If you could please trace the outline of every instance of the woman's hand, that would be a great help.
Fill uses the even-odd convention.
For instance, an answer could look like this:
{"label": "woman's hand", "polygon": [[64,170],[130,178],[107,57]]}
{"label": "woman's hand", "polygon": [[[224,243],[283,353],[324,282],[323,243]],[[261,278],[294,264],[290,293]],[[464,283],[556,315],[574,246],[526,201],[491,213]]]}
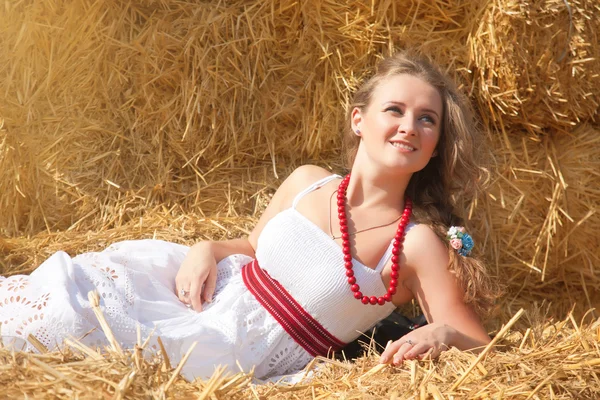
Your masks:
{"label": "woman's hand", "polygon": [[255,259],[255,251],[248,238],[240,238],[223,241],[206,241],[197,243],[191,247],[186,257],[182,263],[175,279],[176,289],[176,294],[182,302],[190,306],[196,311],[202,311],[202,301],[211,302],[216,288],[217,272],[217,263],[229,256],[233,254],[243,254]]}
{"label": "woman's hand", "polygon": [[426,356],[430,356],[434,358],[438,357],[441,352],[448,349],[453,337],[455,333],[455,329],[445,324],[433,323],[416,329],[410,333],[393,342],[390,342],[382,354],[380,359],[380,363],[391,363],[394,365],[402,364],[403,360],[418,359],[422,359]]}
{"label": "woman's hand", "polygon": [[184,303],[191,306],[194,310],[198,312],[202,311],[202,303],[205,301],[211,303],[216,285],[217,265],[214,253],[211,249],[211,242],[200,242],[191,247],[186,257],[182,263],[175,279],[176,287],[176,293],[180,300]]}

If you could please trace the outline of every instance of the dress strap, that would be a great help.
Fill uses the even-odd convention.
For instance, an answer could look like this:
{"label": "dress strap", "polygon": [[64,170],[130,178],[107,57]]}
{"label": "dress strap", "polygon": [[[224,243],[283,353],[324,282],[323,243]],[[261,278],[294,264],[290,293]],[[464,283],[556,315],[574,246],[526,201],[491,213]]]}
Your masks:
{"label": "dress strap", "polygon": [[[387,263],[391,257],[394,239],[392,239],[386,251],[380,260],[378,264],[375,269],[375,271],[380,272],[381,272],[384,267]],[[411,222],[407,225],[405,231],[405,235],[412,228],[417,225],[416,224]]]}
{"label": "dress strap", "polygon": [[335,179],[341,178],[341,175],[333,174],[317,181],[297,194],[293,201],[292,206],[295,209],[299,201],[307,194],[321,187]]}

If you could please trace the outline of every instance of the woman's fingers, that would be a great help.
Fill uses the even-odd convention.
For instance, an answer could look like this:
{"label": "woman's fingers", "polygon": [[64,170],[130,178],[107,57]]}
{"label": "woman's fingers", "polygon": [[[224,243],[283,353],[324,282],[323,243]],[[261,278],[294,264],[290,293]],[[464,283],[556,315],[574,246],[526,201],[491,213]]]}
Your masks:
{"label": "woman's fingers", "polygon": [[389,343],[380,358],[380,363],[391,363],[395,365],[401,364],[403,360],[419,358],[430,354],[433,359],[439,355],[440,351],[437,347],[425,341],[417,343],[410,339],[405,339],[403,338],[395,342]]}
{"label": "woman's fingers", "polygon": [[198,312],[202,311],[202,301],[201,297],[202,287],[203,282],[200,281],[200,279],[193,279],[190,290],[190,295],[189,293],[191,304],[193,309]]}
{"label": "woman's fingers", "polygon": [[391,363],[395,365],[401,363],[405,353],[411,349],[413,345],[411,341],[407,339],[401,339],[388,345],[385,350],[381,356],[380,361],[382,363]]}
{"label": "woman's fingers", "polygon": [[216,268],[211,268],[205,282],[204,281],[203,296],[204,300],[210,303],[212,300],[216,286],[216,282],[217,278]]}
{"label": "woman's fingers", "polygon": [[401,364],[405,357],[405,355],[413,346],[412,342],[405,341],[400,347],[397,352],[393,355],[392,360],[393,365],[397,365]]}
{"label": "woman's fingers", "polygon": [[403,338],[392,342],[388,342],[384,351],[381,356],[380,361],[382,363],[390,363],[397,352],[400,351],[401,347],[406,344],[407,340]]}
{"label": "woman's fingers", "polygon": [[430,344],[422,343],[418,343],[412,346],[412,347],[404,356],[405,359],[414,359],[427,353],[433,348]]}
{"label": "woman's fingers", "polygon": [[188,287],[183,283],[176,283],[175,292],[176,290],[176,295],[181,302],[187,303],[189,298],[189,292],[190,288]]}
{"label": "woman's fingers", "polygon": [[393,342],[390,340],[387,344],[383,352],[380,357],[380,363],[384,364],[389,363],[394,353],[397,351],[401,344],[398,340]]}

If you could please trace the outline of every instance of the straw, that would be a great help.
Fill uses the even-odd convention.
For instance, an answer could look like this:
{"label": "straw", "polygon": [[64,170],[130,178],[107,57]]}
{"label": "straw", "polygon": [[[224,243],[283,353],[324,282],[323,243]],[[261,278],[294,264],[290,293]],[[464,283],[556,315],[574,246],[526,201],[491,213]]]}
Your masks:
{"label": "straw", "polygon": [[[252,375],[238,374],[220,381],[188,383],[177,379],[158,337],[159,353],[149,360],[120,347],[97,305],[93,307],[112,350],[99,352],[69,338],[61,352],[47,351],[33,334],[27,341],[47,358],[0,348],[0,397],[120,397],[151,397],[169,392],[169,396],[249,398],[262,396],[442,398],[456,396],[451,386],[464,376],[460,391],[480,398],[564,398],[576,393],[583,398],[600,397],[597,377],[599,328],[588,311],[600,304],[600,212],[600,118],[600,43],[600,12],[596,0],[490,1],[369,2],[261,1],[127,3],[77,0],[66,3],[35,0],[6,3],[0,10],[0,92],[0,274],[29,273],[58,249],[73,254],[99,250],[119,240],[154,238],[190,245],[200,240],[232,239],[249,234],[278,186],[301,163],[317,164],[337,173],[345,171],[340,155],[344,116],[352,93],[385,53],[408,47],[427,53],[450,73],[472,100],[498,163],[487,191],[467,207],[468,225],[492,271],[507,288],[485,325],[491,333],[505,338],[482,362],[470,355],[449,350],[438,361],[410,363],[410,370],[379,367],[374,355],[346,363],[315,360],[305,372],[314,377],[289,390],[276,385],[251,385]],[[501,331],[521,307],[527,312],[508,332]],[[22,367],[30,357],[43,363]]]}

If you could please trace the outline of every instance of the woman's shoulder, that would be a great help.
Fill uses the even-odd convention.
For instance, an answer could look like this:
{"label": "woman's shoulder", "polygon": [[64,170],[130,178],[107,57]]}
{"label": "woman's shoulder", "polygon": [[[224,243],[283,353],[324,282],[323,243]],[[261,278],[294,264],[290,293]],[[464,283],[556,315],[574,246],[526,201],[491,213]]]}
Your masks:
{"label": "woman's shoulder", "polygon": [[310,164],[306,164],[296,168],[289,176],[288,179],[292,179],[294,182],[303,183],[310,182],[308,183],[313,183],[319,180],[332,175],[333,173],[322,167],[315,165]]}
{"label": "woman's shoulder", "polygon": [[334,174],[330,171],[317,165],[306,164],[295,169],[288,177],[285,182],[286,185],[292,193],[298,193],[316,182]]}
{"label": "woman's shoulder", "polygon": [[324,168],[314,165],[307,164],[296,168],[283,182],[277,190],[272,200],[275,210],[282,211],[290,207],[294,198],[301,192],[315,183],[329,176],[333,175],[331,172]]}
{"label": "woman's shoulder", "polygon": [[448,250],[447,246],[434,230],[432,227],[426,224],[417,224],[410,229],[405,238],[404,248],[408,264],[414,269],[418,270],[427,269],[447,268],[448,260]]}

